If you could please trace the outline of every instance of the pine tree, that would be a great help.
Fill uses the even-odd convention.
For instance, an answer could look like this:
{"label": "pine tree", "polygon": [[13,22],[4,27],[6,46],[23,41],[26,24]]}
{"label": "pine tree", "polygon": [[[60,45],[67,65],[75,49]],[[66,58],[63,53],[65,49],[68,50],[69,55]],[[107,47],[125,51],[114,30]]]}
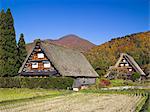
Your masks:
{"label": "pine tree", "polygon": [[13,76],[17,74],[18,70],[18,66],[17,61],[18,63],[17,58],[18,60],[17,55],[17,49],[16,38],[14,26],[14,22],[10,9],[8,9],[6,13],[6,27],[5,32],[6,30],[5,40],[6,38],[5,50],[6,54],[4,55],[6,55],[6,59],[7,59],[5,63],[5,68],[6,72],[5,72],[6,74],[4,75],[9,76]]}
{"label": "pine tree", "polygon": [[5,67],[6,63],[6,59],[7,60],[6,56],[6,52],[5,47],[6,41],[5,37],[6,33],[6,15],[3,9],[0,14],[0,75],[1,77],[5,75],[6,73],[7,75],[6,70],[6,65]]}
{"label": "pine tree", "polygon": [[21,66],[25,59],[27,55],[27,50],[26,52],[25,44],[24,35],[22,34],[20,34],[20,36],[18,44],[18,54],[19,58],[18,56],[19,65]]}

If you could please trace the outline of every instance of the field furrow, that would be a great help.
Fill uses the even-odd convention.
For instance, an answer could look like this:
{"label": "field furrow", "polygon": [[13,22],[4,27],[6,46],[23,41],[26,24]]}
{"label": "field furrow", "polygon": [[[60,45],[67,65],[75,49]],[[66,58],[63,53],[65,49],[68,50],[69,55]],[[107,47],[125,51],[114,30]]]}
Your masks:
{"label": "field furrow", "polygon": [[136,103],[142,98],[139,96],[124,95],[118,94],[107,94],[89,93],[75,93],[73,94],[69,94],[64,96],[60,96],[52,98],[48,98],[44,100],[36,100],[27,102],[23,102],[19,104],[17,103],[4,106],[0,108],[0,112],[131,112],[135,109],[136,105]]}

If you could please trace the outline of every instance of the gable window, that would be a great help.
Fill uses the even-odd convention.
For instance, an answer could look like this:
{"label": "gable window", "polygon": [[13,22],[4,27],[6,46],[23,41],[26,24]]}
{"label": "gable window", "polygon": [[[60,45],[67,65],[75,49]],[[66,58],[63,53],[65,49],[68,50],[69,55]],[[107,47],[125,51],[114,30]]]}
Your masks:
{"label": "gable window", "polygon": [[125,66],[123,65],[125,64],[120,64],[121,67]]}
{"label": "gable window", "polygon": [[125,63],[125,66],[129,66],[128,62],[126,65]]}
{"label": "gable window", "polygon": [[126,60],[124,59],[121,61],[126,62]]}
{"label": "gable window", "polygon": [[38,68],[38,62],[33,62],[32,64],[32,68]]}
{"label": "gable window", "polygon": [[132,69],[129,69],[129,71],[132,71]]}
{"label": "gable window", "polygon": [[41,49],[38,49],[38,51],[41,51]]}
{"label": "gable window", "polygon": [[43,62],[44,64],[44,68],[50,68],[51,66],[50,62],[49,61],[45,61]]}
{"label": "gable window", "polygon": [[44,54],[42,53],[38,53],[38,58],[44,58]]}

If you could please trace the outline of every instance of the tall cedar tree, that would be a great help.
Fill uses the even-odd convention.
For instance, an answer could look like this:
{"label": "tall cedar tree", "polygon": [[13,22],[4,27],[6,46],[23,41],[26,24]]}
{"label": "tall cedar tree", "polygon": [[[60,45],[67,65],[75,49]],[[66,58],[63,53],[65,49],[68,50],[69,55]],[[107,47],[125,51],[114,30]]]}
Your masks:
{"label": "tall cedar tree", "polygon": [[13,76],[17,74],[18,69],[17,58],[18,60],[17,55],[17,49],[16,38],[14,26],[14,21],[12,15],[10,11],[10,9],[8,9],[6,13],[6,15],[2,9],[0,20],[1,24],[0,22],[0,60],[1,58],[0,63],[0,70],[1,76]]}
{"label": "tall cedar tree", "polygon": [[7,41],[6,42],[7,59],[6,66],[7,74],[5,75],[13,76],[17,74],[18,70],[18,66],[17,61],[18,63],[17,58],[18,60],[17,55],[17,51],[16,36],[14,26],[14,22],[10,9],[8,9],[6,13],[6,20],[7,28],[6,26],[7,36],[5,37]]}
{"label": "tall cedar tree", "polygon": [[27,55],[27,50],[26,52],[25,43],[24,36],[25,35],[21,34],[19,39],[18,46],[18,54],[19,58],[18,56],[19,65],[21,66],[25,59]]}
{"label": "tall cedar tree", "polygon": [[7,72],[5,68],[6,68],[5,65],[7,60],[5,47],[6,43],[5,34],[6,36],[6,15],[3,9],[0,14],[0,75],[1,77],[5,75],[6,73],[7,75]]}

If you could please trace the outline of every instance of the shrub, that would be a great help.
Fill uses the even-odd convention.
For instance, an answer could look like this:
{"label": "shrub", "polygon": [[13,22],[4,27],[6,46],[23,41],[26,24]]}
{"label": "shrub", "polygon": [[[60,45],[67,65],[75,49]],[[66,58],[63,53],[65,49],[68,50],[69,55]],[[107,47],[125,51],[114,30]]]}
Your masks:
{"label": "shrub", "polygon": [[99,86],[101,87],[105,87],[110,85],[111,84],[109,80],[105,79],[101,79],[103,80],[100,80],[100,82]]}
{"label": "shrub", "polygon": [[27,78],[23,77],[25,78],[17,77],[1,77],[0,80],[0,88],[15,88],[13,87],[18,88],[37,88],[52,89],[66,89],[68,87],[72,87],[73,82],[73,78],[65,77],[57,77],[41,78],[31,78],[25,77]]}
{"label": "shrub", "polygon": [[0,78],[0,88],[5,88],[5,87],[10,88],[17,87],[15,88],[20,88],[20,81],[19,80],[15,78],[10,78],[6,77],[4,78]]}
{"label": "shrub", "polygon": [[131,80],[134,81],[138,80],[140,78],[140,74],[136,72],[131,75]]}

